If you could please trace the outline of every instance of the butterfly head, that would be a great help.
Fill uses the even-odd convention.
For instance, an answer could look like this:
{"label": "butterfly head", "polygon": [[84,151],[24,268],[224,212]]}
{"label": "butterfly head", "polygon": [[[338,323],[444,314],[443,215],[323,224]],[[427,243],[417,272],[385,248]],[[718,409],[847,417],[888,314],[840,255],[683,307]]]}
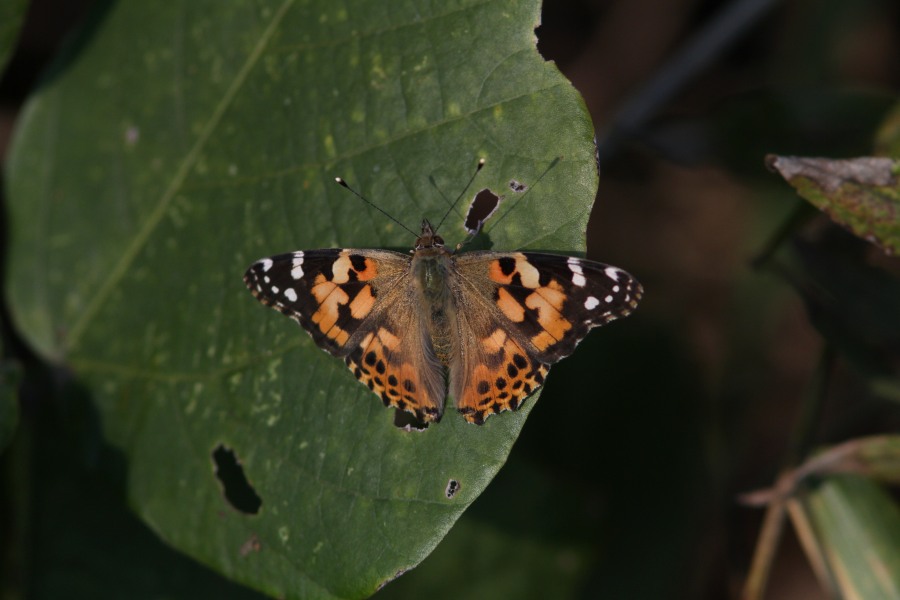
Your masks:
{"label": "butterfly head", "polygon": [[444,248],[444,241],[442,237],[438,235],[433,227],[427,219],[423,219],[421,229],[421,234],[417,239],[415,245],[415,250],[420,250],[430,248]]}

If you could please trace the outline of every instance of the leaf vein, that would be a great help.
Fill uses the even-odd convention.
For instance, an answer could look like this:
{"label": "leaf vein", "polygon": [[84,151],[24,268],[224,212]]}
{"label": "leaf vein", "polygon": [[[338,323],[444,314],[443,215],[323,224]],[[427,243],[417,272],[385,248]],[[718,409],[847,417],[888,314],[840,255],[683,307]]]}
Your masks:
{"label": "leaf vein", "polygon": [[180,164],[158,202],[142,226],[87,304],[84,311],[72,326],[67,341],[70,350],[76,347],[83,334],[115,287],[126,275],[130,266],[147,243],[150,237],[164,217],[175,195],[182,187],[206,144],[253,68],[258,63],[263,51],[274,35],[276,29],[295,0],[285,0],[275,14],[220,101],[214,109],[197,139]]}

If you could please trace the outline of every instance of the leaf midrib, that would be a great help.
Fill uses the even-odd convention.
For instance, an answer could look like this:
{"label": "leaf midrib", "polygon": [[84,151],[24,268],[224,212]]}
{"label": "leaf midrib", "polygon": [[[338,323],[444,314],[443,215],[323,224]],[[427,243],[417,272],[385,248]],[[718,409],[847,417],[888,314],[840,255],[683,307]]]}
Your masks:
{"label": "leaf midrib", "polygon": [[83,334],[112,291],[125,275],[139,253],[164,216],[172,200],[184,182],[220,121],[273,37],[278,26],[295,0],[284,0],[236,76],[215,108],[196,141],[175,172],[169,184],[155,207],[102,283],[70,330],[67,340],[69,350],[76,348]]}

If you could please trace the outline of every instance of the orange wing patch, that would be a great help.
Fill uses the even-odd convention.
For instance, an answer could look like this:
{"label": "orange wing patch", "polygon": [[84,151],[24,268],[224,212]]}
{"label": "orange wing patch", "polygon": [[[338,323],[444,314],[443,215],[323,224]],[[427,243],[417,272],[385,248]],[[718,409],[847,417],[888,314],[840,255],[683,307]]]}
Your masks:
{"label": "orange wing patch", "polygon": [[339,346],[344,346],[349,339],[350,333],[337,324],[341,316],[341,307],[349,304],[350,314],[355,320],[360,320],[368,315],[374,304],[374,298],[370,285],[364,285],[351,300],[349,294],[341,286],[319,274],[310,290],[317,303],[317,308],[311,317],[311,321],[317,326],[321,334],[335,342]]}
{"label": "orange wing patch", "polygon": [[562,309],[566,300],[566,296],[561,285],[556,280],[551,280],[548,285],[538,288],[525,299],[525,304],[528,308],[537,311],[537,319],[542,330],[531,338],[532,343],[542,352],[563,338],[566,332],[572,328],[572,323],[563,316]]}
{"label": "orange wing patch", "polygon": [[377,276],[378,272],[376,262],[360,255],[344,251],[340,253],[332,266],[330,280],[325,273],[317,274],[310,289],[317,307],[309,319],[318,327],[320,333],[342,348],[349,339],[351,333],[336,324],[342,320],[341,306],[349,306],[349,316],[358,321],[364,319],[370,312],[376,300],[371,285],[364,285],[351,297],[344,286],[351,282],[367,281]]}
{"label": "orange wing patch", "polygon": [[517,300],[504,288],[500,287],[498,290],[498,296],[496,303],[498,307],[504,315],[514,323],[518,323],[523,321],[525,317],[525,310],[521,303]]}
{"label": "orange wing patch", "polygon": [[497,283],[508,285],[513,284],[521,285],[533,289],[539,287],[540,275],[539,271],[530,263],[525,255],[521,253],[518,253],[495,260],[491,263],[489,271],[489,276],[491,280]]}
{"label": "orange wing patch", "polygon": [[342,251],[332,267],[333,276],[332,281],[338,284],[343,284],[352,281],[367,281],[372,279],[378,275],[378,269],[375,261],[359,254],[354,254],[349,251]]}
{"label": "orange wing patch", "polygon": [[348,303],[349,295],[337,285],[320,274],[316,278],[315,283],[311,288],[311,292],[318,303],[318,307],[311,317],[312,322],[317,325],[322,335],[336,342],[339,346],[343,346],[349,338],[349,334],[336,324],[339,317],[339,307]]}
{"label": "orange wing patch", "polygon": [[361,320],[367,316],[371,311],[375,302],[375,298],[370,285],[365,285],[356,295],[353,300],[349,303],[350,313],[354,319]]}

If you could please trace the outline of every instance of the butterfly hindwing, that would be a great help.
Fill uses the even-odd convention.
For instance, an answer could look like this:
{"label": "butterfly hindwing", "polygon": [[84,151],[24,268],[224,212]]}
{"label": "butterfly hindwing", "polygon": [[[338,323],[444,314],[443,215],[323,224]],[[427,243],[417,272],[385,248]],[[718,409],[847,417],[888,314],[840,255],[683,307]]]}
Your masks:
{"label": "butterfly hindwing", "polygon": [[353,342],[353,348],[344,359],[354,376],[380,397],[385,406],[390,406],[412,413],[421,422],[439,421],[442,415],[446,388],[443,366],[437,360],[420,311],[409,303],[409,290],[404,287],[411,283],[408,278],[385,290],[375,312]]}
{"label": "butterfly hindwing", "polygon": [[520,407],[524,400],[542,385],[549,366],[532,357],[517,332],[508,328],[507,324],[500,318],[484,318],[491,312],[484,310],[477,319],[461,313],[459,319],[459,329],[466,341],[450,367],[450,387],[458,410],[468,422],[481,424],[488,415],[507,410],[514,410]]}

